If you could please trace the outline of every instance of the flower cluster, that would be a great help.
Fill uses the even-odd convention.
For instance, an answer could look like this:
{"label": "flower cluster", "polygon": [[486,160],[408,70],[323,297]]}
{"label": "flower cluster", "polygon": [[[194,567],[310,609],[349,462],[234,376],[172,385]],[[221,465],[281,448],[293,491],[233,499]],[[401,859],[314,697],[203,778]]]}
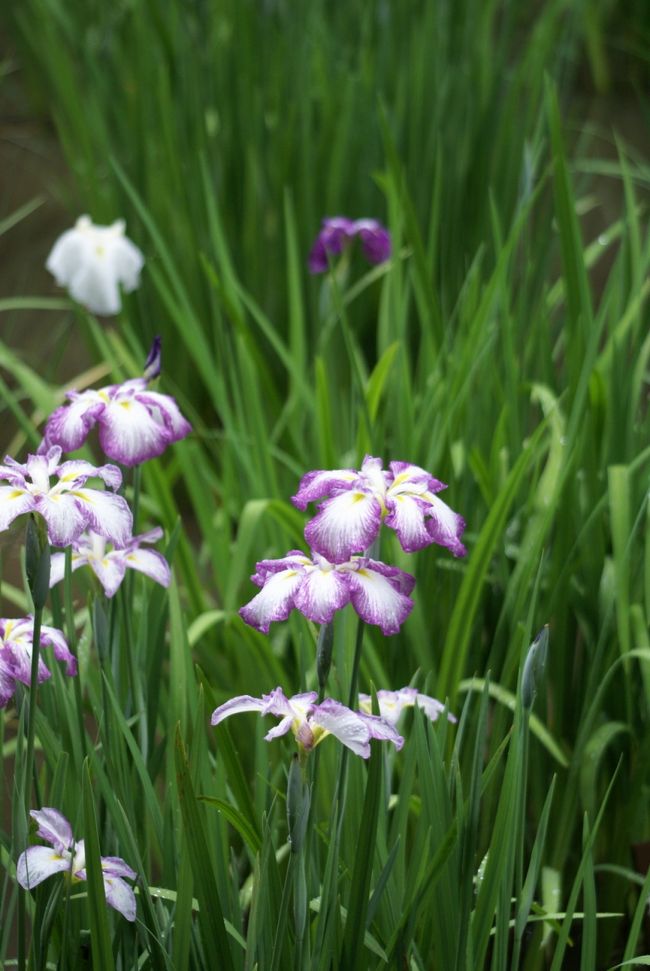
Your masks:
{"label": "flower cluster", "polygon": [[391,239],[388,230],[374,219],[361,219],[354,221],[344,217],[331,217],[323,220],[322,226],[309,254],[308,267],[311,273],[321,273],[328,270],[331,256],[339,255],[351,242],[356,236],[360,239],[364,256],[370,263],[379,264],[389,259],[391,255]]}
{"label": "flower cluster", "polygon": [[[72,884],[87,880],[84,840],[75,841],[70,824],[66,818],[54,808],[45,807],[40,810],[31,810],[30,814],[38,824],[37,835],[49,845],[45,846],[36,845],[28,848],[21,854],[17,862],[16,878],[20,886],[26,889],[33,889],[50,876],[60,872],[65,873]],[[131,922],[136,920],[136,901],[134,891],[124,879],[135,880],[137,875],[120,857],[100,857],[106,902]]]}
{"label": "flower cluster", "polygon": [[[32,615],[21,619],[0,619],[0,708],[5,707],[14,695],[18,681],[28,686],[31,682],[31,673],[34,627],[34,620]],[[70,651],[62,632],[49,626],[43,625],[40,631],[40,647],[52,647],[55,659],[65,663],[67,674],[71,676],[77,674],[77,661]],[[39,656],[37,680],[40,683],[51,677],[51,672]]]}
{"label": "flower cluster", "polygon": [[56,242],[47,259],[46,266],[55,278],[58,285],[67,287],[71,297],[91,311],[101,315],[116,315],[121,308],[119,285],[127,292],[137,289],[144,258],[140,250],[125,235],[125,223],[120,219],[109,226],[95,225],[87,215],[82,215],[73,228],[63,233]]}

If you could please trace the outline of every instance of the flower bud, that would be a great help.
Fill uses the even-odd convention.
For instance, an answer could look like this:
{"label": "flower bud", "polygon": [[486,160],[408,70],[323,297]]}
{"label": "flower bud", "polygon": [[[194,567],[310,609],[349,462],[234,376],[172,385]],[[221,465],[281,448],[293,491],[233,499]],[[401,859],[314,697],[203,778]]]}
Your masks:
{"label": "flower bud", "polygon": [[544,671],[546,660],[549,637],[549,628],[546,624],[535,638],[528,650],[524,664],[521,683],[522,702],[523,710],[530,711],[533,706],[538,686]]}
{"label": "flower bud", "polygon": [[26,531],[25,552],[25,565],[27,580],[35,609],[41,609],[45,606],[49,589],[50,569],[50,551],[45,522],[41,516],[30,515]]}

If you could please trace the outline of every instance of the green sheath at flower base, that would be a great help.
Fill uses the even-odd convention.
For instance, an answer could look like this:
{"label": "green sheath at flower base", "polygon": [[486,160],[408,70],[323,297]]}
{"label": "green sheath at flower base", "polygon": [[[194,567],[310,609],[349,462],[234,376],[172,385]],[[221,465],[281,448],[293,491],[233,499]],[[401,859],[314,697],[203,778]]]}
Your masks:
{"label": "green sheath at flower base", "polygon": [[539,684],[545,667],[549,638],[549,628],[546,624],[535,638],[528,650],[524,664],[521,684],[523,710],[529,711],[532,709]]}
{"label": "green sheath at flower base", "polygon": [[50,568],[50,549],[45,522],[40,516],[30,515],[26,531],[25,554],[25,565],[27,580],[35,609],[41,609],[45,606],[49,590]]}
{"label": "green sheath at flower base", "polygon": [[291,853],[298,854],[303,844],[310,807],[310,797],[309,788],[303,778],[303,770],[297,752],[293,757],[289,771],[287,789],[287,818]]}

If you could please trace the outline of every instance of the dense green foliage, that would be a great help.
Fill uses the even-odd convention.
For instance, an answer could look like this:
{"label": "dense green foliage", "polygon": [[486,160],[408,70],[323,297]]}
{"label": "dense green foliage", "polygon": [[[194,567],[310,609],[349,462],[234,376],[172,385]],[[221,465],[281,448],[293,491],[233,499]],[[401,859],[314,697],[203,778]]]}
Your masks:
{"label": "dense green foliage", "polygon": [[[650,562],[647,283],[650,243],[640,194],[650,178],[649,166],[619,144],[617,160],[601,164],[576,138],[579,71],[602,87],[609,79],[607,33],[643,52],[642,12],[621,27],[605,8],[548,0],[535,14],[516,0],[359,3],[275,0],[121,0],[23,0],[10,20],[35,103],[54,123],[70,169],[70,219],[85,210],[99,223],[122,217],[148,258],[141,285],[115,322],[99,322],[61,297],[43,305],[62,331],[59,368],[0,344],[2,414],[19,430],[6,445],[17,458],[39,442],[41,422],[77,377],[66,369],[65,348],[85,338],[94,381],[137,376],[154,333],[163,335],[163,390],[175,394],[196,433],[141,470],[140,523],[165,525],[176,579],[168,594],[138,577],[108,606],[79,579],[49,606],[80,651],[83,699],[59,672],[40,689],[36,728],[41,804],[57,806],[76,824],[96,817],[102,853],[119,852],[140,874],[136,928],[109,914],[113,953],[103,957],[106,968],[403,968],[459,971],[612,967],[644,951],[641,920],[649,886],[634,871],[633,846],[649,839],[650,681]],[[415,610],[397,636],[365,630],[360,687],[400,687],[415,679],[462,716],[458,726],[410,717],[402,754],[346,761],[331,739],[319,749],[318,784],[306,873],[309,933],[297,943],[292,896],[300,878],[286,843],[284,800],[291,745],[263,742],[264,724],[252,714],[210,730],[211,709],[234,694],[314,687],[316,631],[297,614],[266,637],[245,627],[236,611],[251,596],[254,561],[302,546],[305,518],[288,501],[305,470],[358,465],[365,453],[418,463],[449,484],[448,502],[468,520],[466,561],[434,547],[409,557],[384,534],[382,558],[416,574]],[[355,251],[325,277],[308,277],[305,257],[323,215],[379,217],[393,232],[394,259],[370,270]],[[33,968],[78,967],[90,919],[52,880],[27,899],[33,933]],[[10,765],[25,765],[21,707],[0,712],[4,764],[2,804],[13,804],[14,825],[1,832],[0,959],[14,953],[18,891],[13,876],[23,797],[12,790]],[[534,632],[548,622],[551,641],[532,716],[521,706],[520,671]],[[348,610],[336,619],[332,695],[347,697],[357,621]],[[591,174],[601,168],[620,190],[619,216],[588,239],[580,216],[599,206]],[[28,594],[4,581],[5,601],[24,614]],[[16,318],[36,300],[0,302]]]}

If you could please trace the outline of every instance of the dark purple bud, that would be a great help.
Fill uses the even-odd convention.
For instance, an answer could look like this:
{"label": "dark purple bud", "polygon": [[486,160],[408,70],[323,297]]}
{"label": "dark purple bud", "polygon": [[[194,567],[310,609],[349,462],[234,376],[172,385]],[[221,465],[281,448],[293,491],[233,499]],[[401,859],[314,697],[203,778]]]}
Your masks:
{"label": "dark purple bud", "polygon": [[162,363],[161,360],[161,336],[156,336],[153,341],[149,353],[145,362],[143,374],[144,378],[148,381],[152,381],[160,375]]}

